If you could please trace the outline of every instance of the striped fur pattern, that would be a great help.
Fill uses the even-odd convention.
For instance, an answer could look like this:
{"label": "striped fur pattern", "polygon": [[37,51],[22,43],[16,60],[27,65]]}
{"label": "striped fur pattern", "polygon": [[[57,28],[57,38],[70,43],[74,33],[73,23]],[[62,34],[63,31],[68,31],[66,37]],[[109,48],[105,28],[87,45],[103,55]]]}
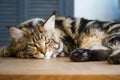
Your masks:
{"label": "striped fur pattern", "polygon": [[[113,22],[107,22],[96,20],[90,20],[82,18],[76,19],[78,18],[64,17],[60,17],[56,18],[56,28],[62,31],[60,32],[63,33],[64,33],[62,40],[65,46],[66,45],[70,48],[64,51],[72,52],[70,54],[70,59],[73,61],[79,61],[100,60],[104,60],[108,59],[108,62],[111,63],[120,63],[120,22],[116,22],[112,21]],[[70,49],[72,50],[69,50]]]}
{"label": "striped fur pattern", "polygon": [[[58,17],[55,19],[54,20],[55,16],[54,13],[47,21],[38,18],[32,19],[23,23],[19,25],[17,29],[24,31],[28,35],[24,36],[25,41],[22,41],[19,37],[18,40],[21,40],[24,45],[23,44],[19,45],[24,49],[19,49],[12,53],[19,53],[17,57],[21,57],[22,54],[22,58],[30,58],[32,57],[28,57],[28,54],[33,57],[38,58],[45,58],[47,56],[46,58],[49,58],[52,56],[56,56],[60,54],[58,53],[63,53],[67,56],[70,56],[70,59],[73,61],[80,61],[99,60],[104,60],[108,59],[108,62],[111,63],[120,63],[120,22],[116,22],[112,21],[113,22],[107,22],[96,20],[90,20],[82,18],[62,17]],[[17,49],[16,46],[19,48],[18,45],[20,43],[18,43],[13,40],[12,39],[11,45],[10,45],[2,51],[4,52],[6,57],[6,52],[8,56],[11,50],[10,47],[13,48],[12,52],[15,49]],[[21,51],[25,51],[26,52],[21,52]],[[36,56],[36,54],[38,55],[40,56]],[[11,29],[10,27],[9,31]],[[15,43],[15,47],[12,46],[14,46]],[[24,48],[22,47],[25,46]]]}
{"label": "striped fur pattern", "polygon": [[63,49],[63,45],[62,41],[58,38],[58,35],[57,37],[55,33],[54,35],[54,29],[53,31],[54,27],[55,19],[55,15],[53,14],[46,22],[44,19],[40,19],[38,18],[32,19],[22,23],[16,27],[9,27],[9,30],[11,38],[10,44],[4,48],[3,47],[2,54],[3,52],[2,56],[9,56],[23,58],[40,58],[44,59],[42,58],[49,59],[51,57],[55,57],[59,55],[59,54]]}

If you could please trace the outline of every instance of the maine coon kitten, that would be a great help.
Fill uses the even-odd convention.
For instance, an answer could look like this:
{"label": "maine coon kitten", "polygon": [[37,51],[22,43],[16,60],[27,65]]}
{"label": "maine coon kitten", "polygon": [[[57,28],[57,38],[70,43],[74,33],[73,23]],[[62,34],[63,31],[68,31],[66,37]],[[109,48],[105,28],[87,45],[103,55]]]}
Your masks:
{"label": "maine coon kitten", "polygon": [[[1,52],[2,54],[2,56],[9,56],[23,58],[45,58],[47,59],[51,57],[55,57],[61,52],[63,48],[63,44],[61,40],[59,39],[57,34],[56,34],[54,30],[55,18],[55,14],[51,14],[53,15],[51,16],[50,17],[46,22],[44,19],[40,19],[38,18],[29,20],[24,23],[24,22],[19,25],[17,26],[19,27],[9,27],[10,36],[11,36],[10,44],[4,48],[3,48]],[[27,24],[28,23],[30,24]]]}
{"label": "maine coon kitten", "polygon": [[[41,53],[42,54],[42,58],[45,58],[47,54],[50,58],[52,56],[55,54],[59,55],[59,53],[65,53],[65,55],[69,56],[72,62],[73,61],[77,61],[77,62],[81,61],[100,60],[104,60],[108,59],[108,62],[111,63],[120,63],[120,52],[119,48],[120,42],[120,23],[118,22],[106,22],[95,20],[89,20],[82,18],[76,19],[78,18],[64,17],[57,17],[55,20],[55,15],[53,15],[45,22],[37,18],[26,21],[18,26],[19,30],[32,33],[29,36],[27,32],[27,37],[23,36],[25,40],[27,39],[28,41],[21,41],[24,42],[22,43],[26,42],[24,49],[18,49],[17,52],[14,52],[15,55],[16,53],[20,55],[22,54],[23,58],[36,58],[40,58]],[[5,48],[3,51],[3,53],[9,53],[6,51],[10,51],[8,46],[6,50]],[[33,56],[34,55],[37,55],[35,54],[39,54],[39,57],[37,57]],[[30,56],[33,55],[31,56],[33,57],[25,57],[27,56],[25,55],[29,56],[29,52],[30,54]],[[40,37],[42,36],[43,34],[45,38]],[[49,46],[45,44],[45,43],[50,44]],[[21,52],[21,51],[25,51],[26,52]],[[20,57],[22,56],[18,56],[16,57]],[[13,39],[13,42],[14,44],[14,40]],[[9,31],[11,29],[10,27]],[[17,39],[20,40],[20,39],[21,38]],[[15,44],[19,44],[17,43],[15,43]],[[51,51],[51,52],[49,51],[50,49]],[[44,48],[42,49],[39,48]],[[44,42],[44,46],[43,45]]]}

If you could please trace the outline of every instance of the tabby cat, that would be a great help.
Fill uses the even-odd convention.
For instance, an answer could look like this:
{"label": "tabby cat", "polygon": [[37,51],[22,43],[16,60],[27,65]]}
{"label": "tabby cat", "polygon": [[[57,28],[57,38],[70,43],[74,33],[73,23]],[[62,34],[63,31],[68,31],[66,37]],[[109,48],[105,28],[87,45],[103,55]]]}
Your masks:
{"label": "tabby cat", "polygon": [[11,40],[10,45],[9,45],[2,50],[3,56],[13,56],[23,58],[45,58],[47,59],[51,57],[62,56],[69,56],[72,62],[73,61],[79,62],[88,61],[95,61],[108,60],[109,63],[114,64],[119,64],[120,62],[120,22],[116,22],[112,21],[113,22],[107,22],[96,20],[90,20],[83,18],[62,17],[55,17],[55,16],[54,12],[49,18],[49,19],[45,21],[44,19],[38,18],[33,19],[26,21],[22,23],[16,27],[9,27],[9,31],[11,36]]}
{"label": "tabby cat", "polygon": [[23,58],[44,58],[49,59],[51,57],[56,57],[61,51],[62,53],[63,48],[63,44],[61,40],[58,35],[54,29],[55,25],[55,14],[53,14],[46,22],[45,20],[40,18],[40,19],[38,18],[32,19],[22,23],[16,27],[8,27],[10,34],[11,38],[10,40],[10,44],[2,49],[1,54],[2,52],[2,56],[9,56]]}

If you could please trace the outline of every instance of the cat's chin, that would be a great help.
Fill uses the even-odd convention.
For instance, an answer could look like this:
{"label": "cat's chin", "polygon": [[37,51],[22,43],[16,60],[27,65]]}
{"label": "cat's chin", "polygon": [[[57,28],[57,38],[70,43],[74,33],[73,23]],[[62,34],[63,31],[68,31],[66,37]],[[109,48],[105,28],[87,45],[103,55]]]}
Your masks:
{"label": "cat's chin", "polygon": [[55,57],[57,56],[52,54],[54,53],[52,51],[48,51],[44,54],[34,55],[34,58],[39,59],[50,59],[51,57]]}
{"label": "cat's chin", "polygon": [[40,54],[38,55],[34,55],[34,58],[39,59],[44,59],[45,58],[44,54]]}
{"label": "cat's chin", "polygon": [[50,59],[52,55],[52,51],[47,51],[45,55],[45,59]]}

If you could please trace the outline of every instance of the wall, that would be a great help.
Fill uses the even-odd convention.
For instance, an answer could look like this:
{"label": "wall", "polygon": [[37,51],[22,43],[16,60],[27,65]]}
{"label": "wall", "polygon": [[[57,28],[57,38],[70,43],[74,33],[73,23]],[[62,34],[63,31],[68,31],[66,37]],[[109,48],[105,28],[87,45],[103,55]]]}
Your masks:
{"label": "wall", "polygon": [[120,20],[120,8],[118,4],[119,1],[117,0],[75,0],[74,9],[75,13],[74,14],[75,17],[84,17],[90,19],[97,19],[106,21],[115,20]]}

